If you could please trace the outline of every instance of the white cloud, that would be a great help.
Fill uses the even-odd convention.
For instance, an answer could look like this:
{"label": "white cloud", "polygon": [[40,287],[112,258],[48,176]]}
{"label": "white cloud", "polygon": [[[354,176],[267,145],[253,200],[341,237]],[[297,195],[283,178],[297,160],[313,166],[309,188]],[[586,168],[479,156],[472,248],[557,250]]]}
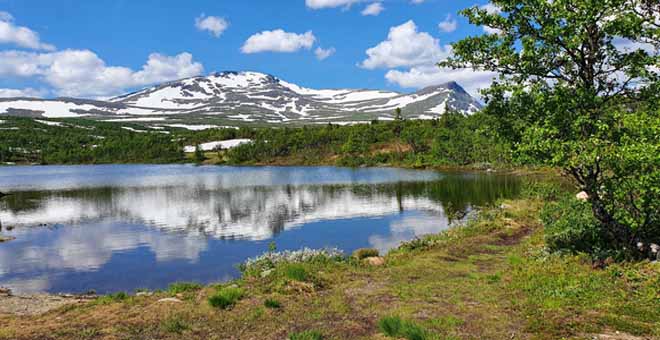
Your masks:
{"label": "white cloud", "polygon": [[29,77],[38,77],[53,87],[56,94],[63,96],[106,96],[120,93],[126,89],[198,75],[203,72],[203,65],[193,61],[191,53],[184,53],[174,56],[167,56],[156,53],[151,54],[142,69],[138,71],[134,71],[127,67],[109,66],[93,52],[88,50],[65,50],[51,53],[39,53],[15,51],[0,52],[0,75],[6,76]]}
{"label": "white cloud", "polygon": [[451,52],[451,46],[440,46],[439,41],[426,32],[418,32],[417,27],[414,22],[411,20],[401,25],[390,28],[387,40],[384,41],[366,51],[368,58],[361,63],[361,66],[368,69],[383,68],[393,68],[405,66],[413,66],[434,63],[446,58]]}
{"label": "white cloud", "polygon": [[318,60],[323,60],[329,57],[335,53],[336,51],[337,50],[333,47],[332,47],[328,49],[324,49],[318,46],[314,52]]}
{"label": "white cloud", "polygon": [[46,95],[47,91],[42,89],[24,88],[26,89],[18,89],[0,88],[0,98],[23,97],[33,97],[40,98]]}
{"label": "white cloud", "polygon": [[342,7],[349,7],[354,4],[364,0],[306,0],[305,3],[308,8],[315,9],[333,8]]}
{"label": "white cloud", "polygon": [[30,49],[52,51],[56,49],[53,45],[41,42],[39,34],[26,27],[18,26],[15,25],[13,16],[9,13],[5,12],[0,12],[0,44],[14,44],[21,47]]}
{"label": "white cloud", "polygon": [[443,21],[438,24],[438,28],[443,32],[448,32],[446,33],[452,32],[456,30],[458,25],[457,21],[453,18],[451,14],[448,14],[444,21]]}
{"label": "white cloud", "polygon": [[493,3],[490,3],[480,6],[480,8],[487,11],[489,15],[490,14],[499,14],[502,12],[501,8],[496,5],[492,4]]}
{"label": "white cloud", "polygon": [[429,33],[420,32],[412,20],[401,25],[390,28],[387,39],[376,46],[366,51],[368,58],[362,62],[361,66],[368,69],[383,68],[389,69],[384,77],[390,82],[404,88],[421,88],[456,81],[474,96],[479,96],[479,90],[488,87],[497,74],[492,72],[487,72],[470,69],[461,69],[455,70],[437,67],[437,63],[451,56],[452,52],[451,46],[447,45],[441,46],[439,40],[432,37]]}
{"label": "white cloud", "polygon": [[241,49],[243,53],[249,54],[263,52],[295,52],[301,49],[311,49],[316,40],[315,36],[313,34],[311,30],[303,34],[290,33],[280,29],[271,31],[265,31],[253,35],[247,39]]}
{"label": "white cloud", "polygon": [[406,88],[422,88],[427,86],[436,85],[452,81],[456,81],[468,92],[475,97],[479,97],[479,90],[489,87],[493,80],[498,75],[493,72],[481,71],[470,69],[455,69],[441,68],[436,65],[425,65],[412,68],[406,71],[392,70],[388,71],[385,77],[390,82]]}
{"label": "white cloud", "polygon": [[360,13],[364,16],[377,16],[385,9],[381,2],[375,2],[366,6],[364,10]]}
{"label": "white cloud", "polygon": [[205,16],[203,13],[201,16],[195,19],[195,26],[198,30],[203,31],[207,31],[217,38],[221,36],[224,31],[229,27],[228,21],[222,18],[215,16]]}

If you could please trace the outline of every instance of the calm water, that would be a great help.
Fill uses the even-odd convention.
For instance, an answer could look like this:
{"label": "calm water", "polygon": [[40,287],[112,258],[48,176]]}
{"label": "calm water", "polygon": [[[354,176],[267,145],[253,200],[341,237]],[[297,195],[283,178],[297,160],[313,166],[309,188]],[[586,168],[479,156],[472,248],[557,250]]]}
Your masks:
{"label": "calm water", "polygon": [[162,288],[175,281],[195,281],[204,283],[226,280],[237,276],[236,264],[266,251],[270,242],[274,241],[279,249],[338,247],[349,253],[358,247],[374,247],[384,251],[416,236],[443,231],[475,208],[516,194],[519,185],[516,178],[497,175],[456,174],[383,168],[353,169],[326,167],[199,167],[184,165],[110,165],[90,166],[0,167],[0,191],[13,193],[0,201],[0,218],[5,236],[15,236],[16,240],[0,244],[0,286],[10,287],[17,292],[84,292],[93,289],[100,293]]}

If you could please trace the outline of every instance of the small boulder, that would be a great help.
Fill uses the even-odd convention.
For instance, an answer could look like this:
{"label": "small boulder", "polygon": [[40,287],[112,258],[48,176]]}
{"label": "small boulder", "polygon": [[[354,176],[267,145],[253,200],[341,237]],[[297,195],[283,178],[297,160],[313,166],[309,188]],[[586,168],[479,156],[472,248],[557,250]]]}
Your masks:
{"label": "small boulder", "polygon": [[587,201],[589,199],[589,195],[584,191],[582,191],[577,194],[576,195],[576,199],[580,201]]}
{"label": "small boulder", "polygon": [[153,294],[153,292],[141,291],[142,292],[138,292],[137,291],[136,296],[152,296]]}
{"label": "small boulder", "polygon": [[273,269],[268,269],[270,270],[265,270],[260,273],[261,278],[265,278],[271,275],[273,271]]}
{"label": "small boulder", "polygon": [[369,265],[374,266],[381,266],[385,264],[385,262],[384,258],[377,256],[379,257],[369,257],[364,259],[364,262]]}
{"label": "small boulder", "polygon": [[0,296],[4,296],[7,297],[12,296],[12,292],[11,289],[3,287],[0,287]]}
{"label": "small boulder", "polygon": [[171,298],[164,298],[157,301],[160,302],[175,303],[179,303],[183,302],[179,299],[177,298],[173,298],[169,297]]}

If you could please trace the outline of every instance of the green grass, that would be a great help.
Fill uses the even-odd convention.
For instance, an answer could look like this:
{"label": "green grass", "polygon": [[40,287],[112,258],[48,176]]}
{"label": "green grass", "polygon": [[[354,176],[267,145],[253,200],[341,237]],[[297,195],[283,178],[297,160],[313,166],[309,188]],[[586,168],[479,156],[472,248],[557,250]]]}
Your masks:
{"label": "green grass", "polygon": [[184,320],[180,315],[174,315],[162,321],[161,326],[163,330],[169,333],[181,334],[185,331],[190,329],[188,322]]}
{"label": "green grass", "polygon": [[100,304],[106,304],[118,302],[121,302],[129,299],[131,297],[125,292],[119,292],[115,293],[106,295],[100,297],[95,300],[95,303]]}
{"label": "green grass", "polygon": [[398,339],[404,338],[410,340],[422,340],[431,339],[430,333],[423,327],[411,321],[404,320],[397,316],[388,316],[379,320],[378,325],[379,330],[384,334],[390,337]]}
{"label": "green grass", "polygon": [[288,338],[290,340],[320,340],[324,339],[323,335],[319,331],[311,330],[295,333],[290,334]]}
{"label": "green grass", "polygon": [[311,279],[311,275],[303,264],[295,263],[285,264],[283,271],[284,270],[285,277],[291,280],[302,282],[306,282]]}
{"label": "green grass", "polygon": [[280,301],[273,299],[269,298],[265,300],[264,301],[264,306],[271,309],[278,309],[282,307],[282,305]]}
{"label": "green grass", "polygon": [[208,301],[211,306],[222,309],[227,309],[235,305],[238,301],[244,297],[245,293],[242,289],[234,287],[225,287],[219,289],[216,293],[208,298]]}
{"label": "green grass", "polygon": [[169,285],[168,289],[168,293],[174,296],[174,295],[192,292],[198,291],[203,288],[203,286],[197,283],[189,282],[176,282],[178,283],[173,283]]}

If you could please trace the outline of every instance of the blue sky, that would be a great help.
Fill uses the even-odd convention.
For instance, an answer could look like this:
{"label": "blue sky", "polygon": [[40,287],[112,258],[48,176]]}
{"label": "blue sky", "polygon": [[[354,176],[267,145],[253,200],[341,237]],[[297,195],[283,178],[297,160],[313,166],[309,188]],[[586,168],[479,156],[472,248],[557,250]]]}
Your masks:
{"label": "blue sky", "polygon": [[269,73],[288,81],[312,88],[379,88],[406,91],[455,79],[472,91],[484,84],[491,75],[469,71],[440,71],[432,63],[451,54],[448,44],[468,35],[484,33],[484,28],[471,26],[456,12],[465,7],[484,5],[485,1],[413,0],[255,0],[235,1],[201,0],[178,1],[170,0],[0,0],[0,96],[22,94],[46,97],[59,96],[106,97],[152,84],[187,76],[226,70],[249,70]]}

